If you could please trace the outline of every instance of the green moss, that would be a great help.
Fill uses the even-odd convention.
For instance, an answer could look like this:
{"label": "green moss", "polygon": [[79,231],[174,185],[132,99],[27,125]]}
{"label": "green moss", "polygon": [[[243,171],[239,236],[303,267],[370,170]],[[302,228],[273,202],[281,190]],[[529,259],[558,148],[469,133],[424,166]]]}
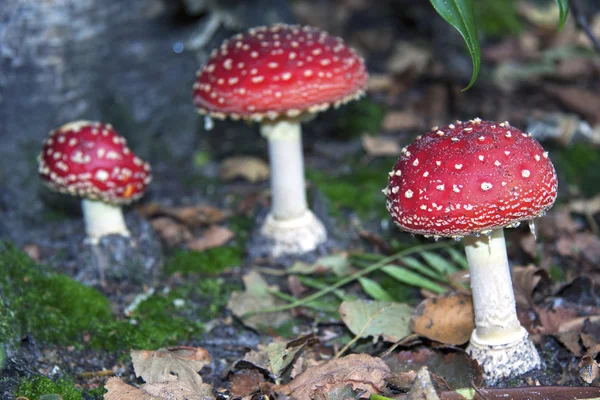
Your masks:
{"label": "green moss", "polygon": [[88,390],[86,393],[88,398],[92,400],[103,400],[106,390],[102,387],[98,387]]}
{"label": "green moss", "polygon": [[586,143],[574,143],[574,144],[561,150],[559,154],[552,154],[552,159],[556,167],[559,172],[564,172],[564,178],[562,183],[576,186],[582,191],[585,196],[594,196],[598,191],[598,186],[600,186],[600,152],[595,148]]}
{"label": "green moss", "polygon": [[354,165],[351,170],[340,175],[330,175],[323,171],[311,170],[307,171],[308,179],[314,183],[328,198],[331,202],[330,211],[334,216],[339,214],[340,207],[352,210],[364,218],[387,218],[388,214],[385,205],[385,198],[381,191],[387,183],[388,172],[392,169],[395,160],[389,159],[380,159],[367,166]]}
{"label": "green moss", "polygon": [[74,386],[72,382],[65,379],[61,379],[54,381],[44,376],[35,376],[29,379],[22,379],[15,393],[16,398],[20,396],[32,400],[38,400],[41,396],[51,394],[57,394],[61,396],[62,400],[82,400],[82,392]]}
{"label": "green moss", "polygon": [[[227,295],[233,286],[215,278],[190,281],[167,292],[158,293],[143,301],[128,319],[116,318],[111,312],[109,301],[100,293],[94,289],[84,286],[64,275],[45,272],[29,258],[12,246],[0,244],[0,287],[7,299],[9,308],[14,312],[14,320],[23,334],[29,334],[43,343],[82,346],[82,336],[87,333],[90,338],[87,345],[93,348],[100,348],[110,351],[132,348],[154,349],[199,337],[203,331],[203,322],[214,318],[225,304]],[[2,326],[10,326],[10,320],[6,319]]]}
{"label": "green moss", "polygon": [[517,34],[522,31],[523,27],[519,18],[517,9],[516,0],[495,0],[493,1],[478,1],[474,2],[476,15],[479,22],[480,28],[483,33],[493,36],[504,36]]}
{"label": "green moss", "polygon": [[223,246],[205,250],[201,252],[195,251],[178,251],[165,265],[164,269],[169,275],[178,272],[184,274],[215,274],[231,266],[237,266],[241,263],[242,253],[242,248],[239,246]]}
{"label": "green moss", "polygon": [[337,112],[333,134],[338,137],[347,138],[351,138],[358,137],[365,133],[374,134],[380,132],[383,121],[386,111],[386,107],[373,101],[370,97],[365,97],[360,100],[348,103]]}

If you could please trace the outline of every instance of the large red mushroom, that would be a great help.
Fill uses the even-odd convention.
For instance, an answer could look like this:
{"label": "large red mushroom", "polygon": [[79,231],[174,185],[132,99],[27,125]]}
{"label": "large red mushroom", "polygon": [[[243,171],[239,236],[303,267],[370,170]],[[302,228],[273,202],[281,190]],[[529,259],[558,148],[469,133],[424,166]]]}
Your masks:
{"label": "large red mushroom", "polygon": [[126,236],[130,235],[124,220],[121,206],[138,199],[143,195],[152,178],[149,164],[137,157],[127,146],[125,138],[119,135],[110,124],[86,121],[75,121],[64,125],[55,130],[51,131],[38,158],[38,171],[42,180],[51,190],[81,197],[88,242],[97,243],[100,238],[106,235],[115,234]]}
{"label": "large red mushroom", "polygon": [[193,90],[194,102],[199,112],[209,117],[253,120],[260,122],[262,135],[268,140],[271,174],[272,207],[261,230],[262,235],[271,241],[269,252],[272,256],[303,253],[313,250],[327,239],[324,226],[308,208],[306,199],[300,123],[331,106],[337,107],[364,94],[367,81],[367,73],[363,60],[341,40],[313,27],[277,24],[272,26],[253,28],[224,42],[219,49],[215,50],[206,64],[199,72]]}
{"label": "large red mushroom", "polygon": [[517,226],[522,222],[528,222],[533,231],[533,220],[545,213],[553,204],[557,195],[557,176],[548,155],[536,140],[505,122],[501,123],[473,120],[437,128],[418,138],[406,148],[390,173],[385,193],[387,197],[387,208],[397,226],[403,230],[436,238],[442,237],[463,238],[469,264],[476,325],[467,350],[483,367],[486,379],[490,383],[528,371],[541,365],[539,355],[517,317],[503,228]]}

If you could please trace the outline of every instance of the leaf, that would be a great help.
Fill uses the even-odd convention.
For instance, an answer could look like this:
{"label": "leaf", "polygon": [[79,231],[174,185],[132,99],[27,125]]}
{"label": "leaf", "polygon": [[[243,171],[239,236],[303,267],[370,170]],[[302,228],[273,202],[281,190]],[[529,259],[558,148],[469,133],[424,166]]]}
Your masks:
{"label": "leaf", "polygon": [[242,277],[245,287],[245,292],[233,292],[227,304],[227,306],[235,316],[242,319],[245,325],[257,330],[261,328],[277,328],[292,318],[288,313],[282,312],[252,315],[248,317],[244,317],[247,313],[259,312],[264,309],[285,304],[280,300],[268,292],[278,288],[270,287],[264,279],[256,271],[252,271]]}
{"label": "leaf", "polygon": [[430,0],[431,4],[440,16],[460,32],[464,39],[472,59],[473,67],[472,79],[468,85],[464,90],[469,89],[474,83],[479,73],[481,58],[480,46],[477,34],[477,26],[474,15],[473,4],[473,0]]}
{"label": "leaf", "polygon": [[455,248],[450,247],[446,249],[452,260],[462,268],[464,269],[468,269],[469,267],[468,262],[464,254],[464,250],[462,253],[456,250]]}
{"label": "leaf", "polygon": [[556,0],[556,2],[559,8],[559,14],[560,12],[559,21],[559,25],[558,29],[560,32],[563,28],[565,24],[568,14],[568,0]]}
{"label": "leaf", "polygon": [[441,275],[427,267],[422,262],[417,259],[413,257],[405,257],[401,259],[402,264],[416,271],[421,274],[436,280],[444,281],[446,279]]}
{"label": "leaf", "polygon": [[117,377],[110,377],[104,387],[108,391],[103,395],[104,400],[161,400],[160,397],[153,396],[140,389],[127,384]]}
{"label": "leaf", "polygon": [[447,260],[436,253],[424,251],[420,253],[421,255],[430,266],[441,274],[446,275],[454,273],[458,271],[458,268]]}
{"label": "leaf", "polygon": [[193,239],[186,243],[186,247],[190,250],[201,251],[216,247],[222,246],[235,237],[235,234],[229,229],[225,227],[217,225],[213,225],[203,232],[202,237]]}
{"label": "leaf", "polygon": [[174,375],[187,384],[197,392],[205,392],[207,384],[203,383],[202,377],[198,373],[204,366],[210,363],[211,359],[209,354],[204,348],[187,346],[178,346],[176,347],[163,348],[155,351],[147,350],[131,350],[130,354],[132,359],[134,370],[137,377],[142,377],[146,383],[150,384],[167,381]]}
{"label": "leaf", "polygon": [[389,265],[387,266],[383,266],[381,270],[391,276],[395,279],[403,283],[410,285],[419,287],[440,294],[446,292],[445,288],[437,284],[418,274],[403,268],[395,266]]}
{"label": "leaf", "polygon": [[[320,365],[308,369],[293,380],[287,386],[295,400],[309,400],[328,397],[320,396],[336,390],[341,386],[350,385],[355,391],[370,393],[381,393],[386,387],[385,379],[392,375],[390,369],[381,359],[364,354],[354,354],[331,360]],[[360,397],[365,398],[367,394]]]}
{"label": "leaf", "polygon": [[372,336],[376,339],[380,337],[389,342],[395,342],[411,334],[409,323],[413,310],[410,306],[401,303],[372,301],[364,300],[357,300],[355,301],[345,301],[340,305],[339,312],[343,321],[353,334],[364,338]]}
{"label": "leaf", "polygon": [[330,272],[339,277],[348,275],[352,272],[350,262],[348,258],[348,254],[345,252],[340,252],[342,253],[332,254],[318,258],[314,263],[310,264],[301,261],[297,261],[286,271],[290,274],[302,274],[306,275],[323,274]]}
{"label": "leaf", "polygon": [[371,297],[375,300],[382,301],[393,301],[392,296],[376,282],[369,278],[361,277],[358,279],[364,291]]}
{"label": "leaf", "polygon": [[474,327],[474,317],[473,306],[471,296],[463,293],[452,293],[442,296],[426,299],[417,306],[411,320],[411,329],[413,332],[442,343],[449,344],[458,345],[466,343],[469,339]]}
{"label": "leaf", "polygon": [[270,174],[269,166],[260,158],[251,156],[235,156],[223,160],[219,168],[219,177],[221,180],[228,181],[239,178],[244,179],[250,182],[255,183],[263,181],[269,178]]}

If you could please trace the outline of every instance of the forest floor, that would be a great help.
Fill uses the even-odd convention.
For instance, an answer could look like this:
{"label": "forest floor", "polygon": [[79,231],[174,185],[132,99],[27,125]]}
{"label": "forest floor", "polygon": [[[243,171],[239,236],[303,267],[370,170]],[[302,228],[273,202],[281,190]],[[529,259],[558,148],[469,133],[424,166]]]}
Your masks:
{"label": "forest floor", "polygon": [[[375,392],[390,398],[405,398],[414,380],[431,381],[437,393],[421,392],[421,398],[451,398],[458,388],[477,388],[478,392],[460,392],[467,397],[501,395],[525,398],[533,386],[554,386],[544,396],[600,397],[583,387],[600,385],[600,299],[596,293],[600,276],[600,59],[571,16],[562,32],[556,32],[557,10],[526,2],[501,17],[486,9],[479,10],[483,31],[481,75],[473,88],[463,92],[471,77],[471,62],[459,34],[434,13],[428,2],[412,8],[404,2],[328,1],[296,0],[292,7],[299,23],[314,25],[341,37],[366,58],[371,75],[367,97],[326,113],[303,125],[308,191],[312,210],[325,222],[331,239],[315,253],[273,260],[258,254],[253,246],[256,226],[269,208],[267,149],[255,127],[236,122],[217,122],[213,132],[200,132],[202,146],[190,150],[187,165],[172,165],[157,148],[152,159],[154,177],[149,194],[126,211],[136,248],[130,249],[119,237],[102,240],[101,251],[112,252],[104,261],[85,243],[78,202],[39,189],[46,208],[40,219],[25,222],[28,232],[14,232],[0,247],[0,360],[0,397],[9,399],[59,395],[64,399],[102,399],[109,378],[107,399],[130,398],[230,398],[355,398]],[[506,122],[534,136],[549,153],[559,176],[559,194],[555,206],[537,222],[537,239],[526,225],[506,231],[519,317],[542,356],[542,367],[523,376],[485,387],[480,369],[464,351],[474,324],[462,242],[434,241],[399,231],[390,220],[381,191],[402,147],[433,127],[476,118]],[[115,266],[103,283],[91,278],[100,265]],[[591,26],[600,37],[600,9],[587,14]],[[403,277],[385,272],[381,267],[392,264]],[[433,321],[434,329],[423,329],[423,319]],[[430,374],[414,376],[426,365]]]}

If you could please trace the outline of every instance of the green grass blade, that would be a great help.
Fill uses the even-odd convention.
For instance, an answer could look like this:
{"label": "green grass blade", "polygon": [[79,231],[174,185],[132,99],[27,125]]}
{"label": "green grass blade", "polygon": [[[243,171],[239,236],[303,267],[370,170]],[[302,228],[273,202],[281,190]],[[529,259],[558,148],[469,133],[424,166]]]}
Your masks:
{"label": "green grass blade", "polygon": [[430,0],[431,4],[440,16],[459,31],[465,41],[472,59],[473,67],[472,77],[470,82],[464,90],[469,89],[475,82],[479,73],[481,61],[481,55],[479,42],[477,34],[477,25],[475,19],[473,5],[473,0]]}
{"label": "green grass blade", "polygon": [[460,252],[454,248],[451,247],[446,249],[452,260],[463,269],[468,269],[469,265],[465,255],[464,256],[464,252]]}
{"label": "green grass blade", "polygon": [[446,280],[445,276],[433,270],[425,265],[417,259],[413,257],[403,257],[400,261],[403,265],[419,273],[435,280],[445,282]]}
{"label": "green grass blade", "polygon": [[361,277],[357,279],[361,285],[363,289],[369,296],[375,300],[379,301],[390,302],[394,300],[392,296],[376,282],[369,278]]}
{"label": "green grass blade", "polygon": [[443,287],[418,274],[404,268],[392,265],[382,266],[381,270],[400,282],[410,285],[418,287],[431,291],[435,293],[445,293],[447,290]]}
{"label": "green grass blade", "polygon": [[568,14],[568,0],[556,0],[556,2],[559,8],[559,24],[558,31],[562,30],[565,24]]}
{"label": "green grass blade", "polygon": [[446,275],[451,274],[460,270],[452,263],[438,254],[431,252],[427,252],[425,251],[420,254],[427,263],[435,270],[442,275]]}

